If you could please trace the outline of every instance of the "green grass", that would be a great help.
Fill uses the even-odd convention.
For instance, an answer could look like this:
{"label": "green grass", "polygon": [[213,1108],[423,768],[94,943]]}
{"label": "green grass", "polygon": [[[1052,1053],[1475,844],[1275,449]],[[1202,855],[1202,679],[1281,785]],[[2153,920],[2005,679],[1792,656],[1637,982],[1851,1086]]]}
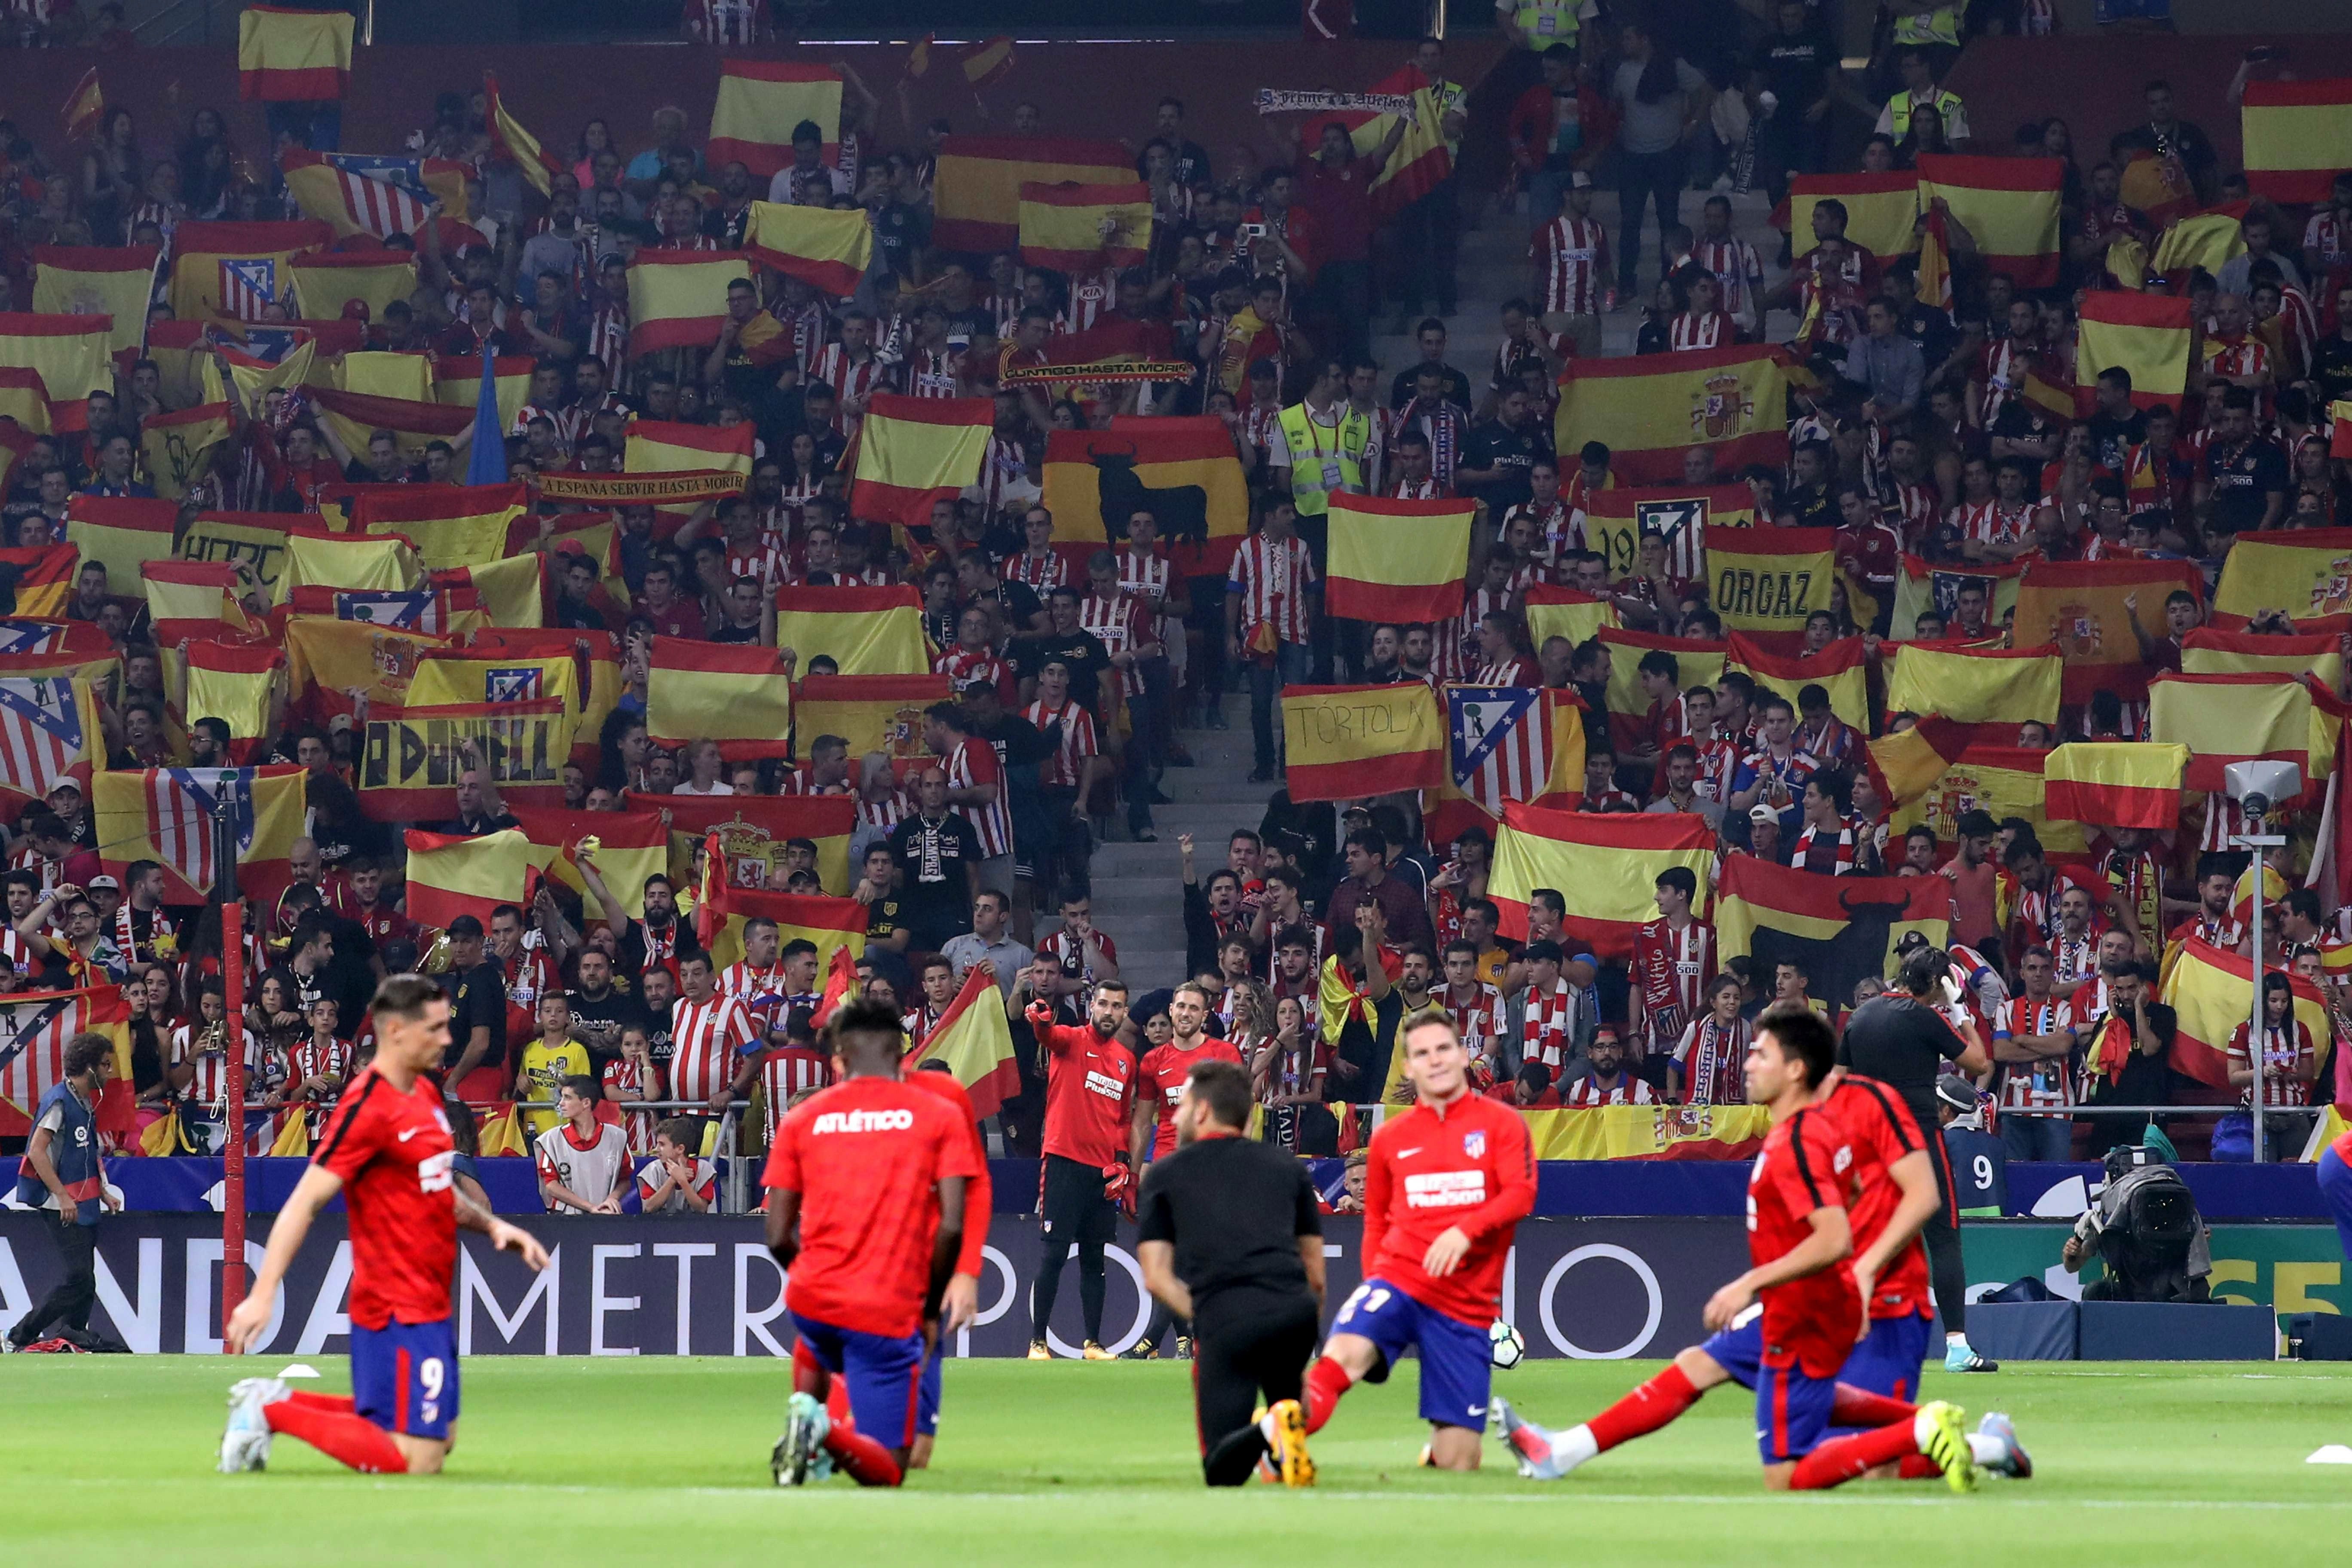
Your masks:
{"label": "green grass", "polygon": [[[1520,1481],[1494,1442],[1484,1472],[1465,1478],[1418,1470],[1410,1363],[1386,1388],[1359,1388],[1313,1445],[1322,1482],[1311,1495],[1260,1487],[1209,1497],[1199,1485],[1185,1366],[950,1361],[939,1460],[900,1494],[861,1493],[844,1479],[793,1493],[772,1488],[765,1465],[788,1391],[776,1361],[482,1358],[465,1364],[463,1438],[440,1479],[359,1478],[286,1438],[263,1476],[211,1474],[227,1384],[240,1369],[216,1358],[11,1358],[0,1363],[0,1469],[12,1482],[5,1558],[12,1563],[717,1563],[1019,1564],[1024,1568],[1247,1562],[1465,1565],[1482,1561],[1734,1564],[2097,1563],[2333,1560],[2352,1529],[2352,1468],[2304,1465],[2323,1442],[2352,1442],[2352,1368],[2120,1365],[2016,1366],[1990,1378],[1931,1375],[1927,1393],[2013,1414],[2041,1474],[1956,1498],[1937,1483],[1858,1483],[1831,1495],[1765,1496],[1758,1480],[1750,1401],[1736,1387],[1717,1392],[1675,1426],[1547,1487]],[[1537,1420],[1566,1426],[1614,1397],[1655,1363],[1550,1362],[1497,1375],[1497,1387]],[[345,1386],[342,1363],[321,1362],[328,1390]]]}

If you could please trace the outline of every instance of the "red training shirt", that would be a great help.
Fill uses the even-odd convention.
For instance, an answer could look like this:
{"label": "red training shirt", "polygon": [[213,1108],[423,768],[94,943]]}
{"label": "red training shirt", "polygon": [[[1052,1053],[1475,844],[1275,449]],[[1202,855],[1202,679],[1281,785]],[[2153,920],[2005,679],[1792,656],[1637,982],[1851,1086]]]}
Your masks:
{"label": "red training shirt", "polygon": [[1137,1074],[1135,1057],[1122,1043],[1100,1037],[1090,1023],[1076,1026],[1033,1025],[1049,1059],[1043,1152],[1099,1168],[1111,1163],[1125,1152]]}
{"label": "red training shirt", "polygon": [[[1378,1278],[1400,1289],[1418,1303],[1484,1330],[1498,1316],[1500,1279],[1517,1221],[1531,1213],[1537,1189],[1527,1126],[1517,1111],[1473,1094],[1441,1108],[1421,1103],[1384,1121],[1372,1137],[1366,1171],[1362,1244],[1365,1279]],[[1455,1271],[1441,1279],[1427,1275],[1422,1262],[1431,1244],[1447,1228],[1460,1227],[1473,1244]]]}
{"label": "red training shirt", "polygon": [[944,1176],[971,1177],[984,1170],[955,1110],[940,1098],[894,1079],[861,1076],[824,1090],[785,1117],[762,1173],[767,1185],[801,1194],[800,1249],[788,1272],[788,1310],[840,1329],[900,1339],[920,1326],[940,1213],[935,1184]]}
{"label": "red training shirt", "polygon": [[[1858,1256],[1877,1243],[1902,1200],[1901,1190],[1886,1172],[1895,1162],[1925,1147],[1923,1138],[1911,1113],[1883,1082],[1851,1073],[1843,1076],[1821,1107],[1830,1111],[1843,1130],[1854,1154],[1853,1174],[1861,1189],[1851,1215],[1853,1254]],[[1868,1310],[1873,1320],[1931,1315],[1927,1259],[1920,1239],[1915,1236],[1886,1265],[1874,1286]]]}
{"label": "red training shirt", "polygon": [[1203,1061],[1227,1061],[1247,1068],[1239,1050],[1227,1041],[1204,1037],[1202,1045],[1190,1050],[1180,1050],[1172,1042],[1157,1047],[1146,1053],[1140,1065],[1139,1092],[1157,1092],[1160,1101],[1151,1155],[1155,1160],[1173,1152],[1176,1146],[1175,1108],[1193,1064]]}
{"label": "red training shirt", "polygon": [[436,1075],[421,1074],[404,1095],[370,1063],[347,1085],[328,1120],[313,1162],[341,1179],[353,1259],[348,1315],[354,1325],[380,1331],[394,1319],[410,1325],[448,1319],[457,1250],[452,1137],[441,1102],[441,1080]]}
{"label": "red training shirt", "polygon": [[[1832,1113],[1809,1107],[1773,1127],[1750,1176],[1748,1208],[1751,1264],[1759,1267],[1783,1257],[1811,1237],[1811,1215],[1819,1209],[1849,1207],[1853,1157],[1845,1132]],[[1814,1379],[1834,1378],[1854,1347],[1861,1321],[1850,1261],[1843,1258],[1827,1269],[1762,1290],[1763,1363],[1780,1370],[1795,1364]]]}

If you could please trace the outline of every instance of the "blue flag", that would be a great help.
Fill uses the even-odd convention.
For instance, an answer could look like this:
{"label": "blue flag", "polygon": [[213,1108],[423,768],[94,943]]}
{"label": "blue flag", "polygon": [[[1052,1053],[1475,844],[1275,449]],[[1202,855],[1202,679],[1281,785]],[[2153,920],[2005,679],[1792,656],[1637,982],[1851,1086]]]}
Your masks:
{"label": "blue flag", "polygon": [[502,484],[508,478],[502,424],[499,414],[491,341],[486,338],[483,344],[481,375],[466,482],[469,485]]}

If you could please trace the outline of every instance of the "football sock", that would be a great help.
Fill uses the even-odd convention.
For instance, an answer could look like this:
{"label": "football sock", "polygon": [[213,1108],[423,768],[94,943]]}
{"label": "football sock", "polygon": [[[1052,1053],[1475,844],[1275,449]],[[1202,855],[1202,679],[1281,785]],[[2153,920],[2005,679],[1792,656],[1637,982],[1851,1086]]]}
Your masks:
{"label": "football sock", "polygon": [[1916,1405],[1841,1383],[1836,1384],[1831,1415],[1831,1424],[1835,1426],[1876,1427],[1912,1418],[1917,1410]]}
{"label": "football sock", "polygon": [[826,1399],[832,1378],[829,1371],[804,1340],[796,1338],[792,1353],[793,1392],[810,1394],[822,1401]]}
{"label": "football sock", "polygon": [[322,1408],[291,1398],[264,1406],[261,1414],[272,1432],[292,1436],[354,1469],[365,1473],[405,1473],[405,1457],[387,1431],[354,1413]]}
{"label": "football sock", "polygon": [[1936,1461],[1924,1455],[1915,1453],[1901,1459],[1898,1472],[1899,1478],[1906,1480],[1937,1479],[1942,1476],[1941,1468]]}
{"label": "football sock", "polygon": [[1202,1466],[1207,1485],[1219,1487],[1237,1487],[1246,1484],[1261,1461],[1272,1451],[1268,1436],[1259,1423],[1251,1423],[1228,1434],[1213,1444],[1203,1456]]}
{"label": "football sock", "polygon": [[1679,1366],[1670,1365],[1586,1423],[1597,1452],[1602,1452],[1662,1427],[1675,1419],[1701,1396]]}
{"label": "football sock", "polygon": [[902,1483],[904,1474],[896,1458],[877,1440],[857,1432],[835,1426],[826,1436],[823,1447],[839,1468],[851,1476],[859,1485],[872,1487],[896,1487]]}
{"label": "football sock", "polygon": [[1906,1419],[1877,1429],[1822,1443],[1799,1461],[1790,1480],[1791,1489],[1817,1489],[1834,1487],[1861,1476],[1872,1468],[1917,1454],[1918,1443],[1912,1420]]}
{"label": "football sock", "polygon": [[1081,1245],[1078,1258],[1078,1271],[1082,1314],[1087,1339],[1100,1343],[1107,1290],[1105,1254],[1101,1246],[1097,1244],[1090,1247]]}
{"label": "football sock", "polygon": [[1305,1405],[1306,1430],[1311,1435],[1327,1424],[1338,1402],[1353,1384],[1349,1374],[1328,1355],[1320,1357],[1308,1368],[1305,1380]]}
{"label": "football sock", "polygon": [[1032,1341],[1043,1342],[1047,1339],[1048,1330],[1066,1258],[1060,1247],[1049,1246],[1045,1249],[1032,1289]]}
{"label": "football sock", "polygon": [[337,1395],[298,1390],[289,1391],[286,1402],[317,1410],[333,1411],[349,1414],[355,1411],[354,1398],[350,1395]]}

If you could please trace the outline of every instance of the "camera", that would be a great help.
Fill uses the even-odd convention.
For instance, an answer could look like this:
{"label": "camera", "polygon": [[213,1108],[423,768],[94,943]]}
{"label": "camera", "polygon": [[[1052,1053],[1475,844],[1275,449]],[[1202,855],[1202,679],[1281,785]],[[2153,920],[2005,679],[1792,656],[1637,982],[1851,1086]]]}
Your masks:
{"label": "camera", "polygon": [[1252,239],[1264,237],[1269,231],[1267,226],[1262,223],[1253,224],[1245,223],[1239,226],[1238,232],[1242,237]]}

